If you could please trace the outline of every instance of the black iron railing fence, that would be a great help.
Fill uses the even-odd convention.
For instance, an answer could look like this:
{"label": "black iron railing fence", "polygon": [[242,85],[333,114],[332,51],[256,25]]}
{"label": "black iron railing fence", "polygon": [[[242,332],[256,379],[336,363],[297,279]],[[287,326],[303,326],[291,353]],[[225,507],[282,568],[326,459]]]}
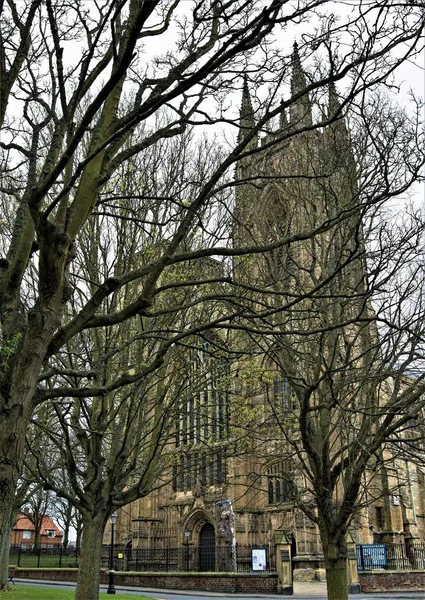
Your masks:
{"label": "black iron railing fence", "polygon": [[[229,547],[199,546],[189,544],[179,547],[151,548],[139,548],[131,549],[118,545],[114,545],[114,568],[119,571],[192,572],[205,572],[209,571],[222,572],[274,572],[276,568],[276,559],[275,546],[271,545],[263,546],[238,545],[234,548]],[[48,549],[33,549],[11,546],[9,564],[25,567],[48,568],[66,568],[79,566],[80,552],[78,548],[63,548],[59,546]],[[265,557],[265,564],[255,564],[253,570],[252,555],[252,549],[265,550],[261,555]],[[101,568],[108,568],[110,559],[110,547],[105,545],[102,549]]]}
{"label": "black iron railing fence", "polygon": [[79,549],[73,548],[64,548],[58,545],[51,548],[31,548],[20,546],[10,546],[9,564],[23,567],[48,568],[70,568],[79,566]]}
{"label": "black iron railing fence", "polygon": [[407,544],[401,543],[399,544],[366,544],[357,546],[357,562],[359,571],[363,571],[380,569],[391,570],[408,570],[412,569],[425,570],[425,543],[419,543]]}
{"label": "black iron railing fence", "polygon": [[[188,572],[237,572],[242,573],[253,572],[276,572],[276,557],[275,546],[271,545],[263,546],[237,545],[235,549],[227,547],[199,546],[188,544],[180,547],[148,548],[139,548],[131,549],[118,545],[114,545],[114,568],[121,571]],[[365,571],[378,569],[393,570],[425,570],[425,543],[413,544],[366,544],[357,546],[358,571]],[[65,548],[58,546],[46,549],[31,549],[18,546],[11,546],[9,564],[24,567],[49,568],[60,568],[79,567],[80,553],[78,548]],[[264,550],[265,561],[264,565],[252,564],[252,553],[254,549]],[[105,545],[102,549],[101,568],[109,568],[110,547]]]}

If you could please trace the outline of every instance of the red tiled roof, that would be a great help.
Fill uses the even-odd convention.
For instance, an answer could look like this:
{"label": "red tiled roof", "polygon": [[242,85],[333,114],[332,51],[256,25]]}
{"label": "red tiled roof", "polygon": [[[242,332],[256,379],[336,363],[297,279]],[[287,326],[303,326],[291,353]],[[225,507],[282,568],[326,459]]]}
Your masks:
{"label": "red tiled roof", "polygon": [[21,530],[34,531],[35,528],[32,522],[25,515],[21,514],[19,514],[17,518],[17,523],[13,526],[12,530]]}
{"label": "red tiled roof", "polygon": [[[41,528],[41,535],[47,534],[47,530],[52,530],[56,532],[56,536],[58,537],[63,535],[62,531],[58,527],[51,518],[47,514],[43,518]],[[17,530],[34,531],[34,525],[27,516],[23,514],[19,514],[17,518],[17,522],[12,529]]]}

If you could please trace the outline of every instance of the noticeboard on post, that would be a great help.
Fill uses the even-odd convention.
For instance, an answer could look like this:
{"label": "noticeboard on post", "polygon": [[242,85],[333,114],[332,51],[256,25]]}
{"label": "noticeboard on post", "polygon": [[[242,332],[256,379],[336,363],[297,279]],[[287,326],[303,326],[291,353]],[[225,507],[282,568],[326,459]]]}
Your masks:
{"label": "noticeboard on post", "polygon": [[258,549],[253,548],[251,551],[251,567],[252,571],[266,571],[267,564],[266,563],[266,548],[256,548]]}

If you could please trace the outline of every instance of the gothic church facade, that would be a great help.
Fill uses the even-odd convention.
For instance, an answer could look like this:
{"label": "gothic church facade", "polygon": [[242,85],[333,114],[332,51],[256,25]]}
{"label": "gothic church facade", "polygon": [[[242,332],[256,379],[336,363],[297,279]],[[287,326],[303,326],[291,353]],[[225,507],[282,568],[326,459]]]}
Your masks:
{"label": "gothic church facade", "polygon": [[[320,349],[315,343],[300,350],[300,364],[294,369],[292,354],[285,351],[285,344],[299,343],[288,336],[270,348],[270,356],[276,355],[276,368],[256,351],[254,360],[264,369],[261,382],[242,375],[243,361],[236,367],[214,356],[204,339],[193,352],[190,378],[200,382],[198,390],[182,400],[176,418],[174,445],[175,464],[168,483],[121,512],[118,527],[119,541],[133,547],[176,547],[186,543],[210,546],[216,544],[222,501],[231,500],[235,517],[235,541],[241,545],[273,545],[276,532],[284,532],[291,541],[294,565],[299,574],[316,573],[323,567],[321,547],[317,528],[292,501],[293,484],[302,485],[303,472],[293,471],[288,478],[288,459],[280,455],[279,448],[283,442],[276,433],[266,427],[255,436],[256,442],[242,452],[233,441],[244,402],[260,408],[274,403],[283,414],[289,432],[297,413],[296,397],[284,373],[289,373],[294,386],[301,372],[313,367],[318,352],[332,352],[331,348]],[[350,211],[358,198],[355,163],[346,126],[342,118],[331,118],[339,112],[336,90],[330,85],[325,117],[332,122],[324,129],[314,125],[312,102],[303,92],[307,84],[296,46],[292,58],[292,97],[298,98],[287,112],[282,110],[278,126],[264,134],[261,141],[253,134],[244,157],[237,164],[233,236],[235,245],[267,246],[292,233],[312,231],[346,211]],[[343,225],[320,232],[313,238],[300,236],[289,245],[273,248],[256,257],[237,258],[234,265],[234,277],[252,287],[271,292],[263,323],[274,327],[267,314],[280,315],[280,328],[304,328],[317,326],[323,314],[342,320],[344,314],[332,314],[342,310],[324,294],[320,308],[322,314],[316,322],[310,310],[309,293],[364,243],[358,217],[345,220]],[[403,541],[407,537],[425,539],[425,490],[423,474],[418,470],[404,485],[403,502],[399,493],[380,495],[355,520],[355,542]],[[358,263],[344,270],[344,280],[337,283],[347,296],[354,298],[363,285],[364,274]],[[250,135],[256,122],[248,85],[244,83],[239,136]],[[397,472],[390,468],[380,473],[382,486],[389,490],[396,489]],[[289,305],[298,296],[296,307],[289,310],[278,310]]]}

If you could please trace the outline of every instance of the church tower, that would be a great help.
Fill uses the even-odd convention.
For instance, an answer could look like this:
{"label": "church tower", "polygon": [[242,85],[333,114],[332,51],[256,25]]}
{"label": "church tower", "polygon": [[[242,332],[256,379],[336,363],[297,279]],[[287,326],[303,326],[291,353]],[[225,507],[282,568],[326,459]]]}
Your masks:
{"label": "church tower", "polygon": [[[234,246],[266,246],[292,235],[307,236],[331,220],[335,220],[358,204],[356,169],[350,138],[334,84],[329,85],[327,115],[330,124],[324,127],[314,125],[312,104],[307,89],[307,79],[302,67],[297,44],[295,44],[291,61],[292,73],[290,85],[292,101],[288,113],[282,108],[278,127],[259,140],[257,135],[252,135],[255,125],[255,118],[247,82],[244,80],[240,117],[239,141],[250,131],[252,138],[236,168],[236,194],[233,227]],[[317,275],[317,252],[333,245],[338,259],[324,258],[320,269],[336,268],[340,255],[348,255],[360,241],[359,214],[354,214],[352,219],[341,219],[340,224],[324,233],[264,253],[236,259],[234,273],[239,281],[249,280],[265,288],[277,286],[276,291],[291,288],[300,289],[313,284],[303,272],[311,261],[316,261],[315,270]],[[339,239],[331,244],[330,235],[336,235]],[[358,272],[361,281],[364,275]]]}
{"label": "church tower", "polygon": [[[325,127],[315,123],[306,75],[303,71],[297,45],[295,44],[291,61],[292,69],[290,87],[292,101],[287,112],[282,108],[278,126],[258,141],[254,136],[249,149],[236,168],[236,192],[234,218],[234,247],[258,246],[266,251],[236,258],[234,264],[234,278],[258,292],[258,311],[262,313],[261,326],[271,334],[262,340],[266,353],[258,359],[268,382],[264,400],[265,407],[272,404],[276,415],[280,415],[288,438],[299,435],[299,407],[306,389],[315,384],[317,372],[326,372],[326,365],[331,365],[334,372],[341,368],[338,355],[349,363],[353,340],[363,340],[359,332],[338,326],[350,320],[356,308],[352,298],[363,297],[364,272],[361,258],[363,245],[360,212],[355,210],[358,200],[355,163],[348,130],[334,85],[329,86]],[[268,491],[264,513],[269,520],[270,531],[282,529],[293,539],[297,557],[297,569],[320,569],[321,547],[317,528],[291,502],[291,489],[304,489],[303,474],[296,460],[288,460],[292,447],[285,448],[285,435],[278,442],[279,424],[266,427],[255,471],[263,474],[262,486]],[[245,80],[241,111],[241,132],[255,129],[255,119]],[[279,241],[284,242],[291,235],[294,241],[277,246]],[[310,335],[314,330],[325,334]],[[265,250],[274,243],[276,247]]]}
{"label": "church tower", "polygon": [[[385,394],[386,381],[374,392],[368,391],[368,381],[380,368],[379,340],[367,291],[362,213],[354,154],[349,132],[335,85],[329,84],[326,110],[317,111],[309,96],[307,77],[302,68],[298,48],[295,43],[292,57],[291,98],[288,114],[282,110],[278,127],[259,140],[253,137],[250,149],[237,166],[234,223],[234,247],[267,246],[293,236],[294,240],[279,247],[234,259],[234,279],[258,291],[258,311],[262,312],[261,325],[269,335],[264,337],[265,356],[260,359],[262,366],[274,363],[279,373],[274,377],[274,396],[283,408],[286,436],[291,438],[291,411],[294,421],[294,434],[299,433],[298,410],[307,389],[315,389],[310,398],[312,421],[317,428],[325,422],[331,444],[331,461],[341,448],[356,442],[356,436],[368,407],[379,407],[380,394]],[[283,460],[273,462],[275,456],[286,454],[277,444],[269,443],[269,457],[259,469],[268,477],[269,503],[284,506],[282,490],[288,490],[299,475]],[[294,512],[284,522],[295,538],[299,565],[314,565],[314,554],[320,553],[319,535],[313,524],[299,526]],[[402,516],[398,508],[389,506],[391,498],[388,494],[377,507],[370,506],[368,515],[379,509],[385,517],[373,541],[388,541],[393,538],[383,530],[396,530]],[[255,129],[255,121],[247,85],[245,80],[241,112],[241,132]],[[270,514],[272,527],[277,527],[282,516],[277,507]],[[368,532],[359,533],[359,543],[372,541]],[[324,125],[315,122],[314,115],[321,112]],[[382,481],[381,491],[392,486]],[[265,438],[274,436],[268,428]],[[267,455],[265,442],[261,451]]]}

